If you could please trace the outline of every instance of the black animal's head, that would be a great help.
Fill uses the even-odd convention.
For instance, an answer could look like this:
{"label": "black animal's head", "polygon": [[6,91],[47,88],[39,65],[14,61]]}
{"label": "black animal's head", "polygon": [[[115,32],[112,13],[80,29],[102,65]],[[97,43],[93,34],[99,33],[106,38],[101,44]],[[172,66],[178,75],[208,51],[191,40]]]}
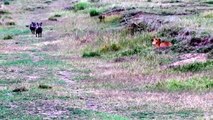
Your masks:
{"label": "black animal's head", "polygon": [[32,27],[36,27],[36,23],[35,22],[31,22],[30,26]]}
{"label": "black animal's head", "polygon": [[37,27],[40,28],[42,27],[42,22],[38,23],[37,22]]}

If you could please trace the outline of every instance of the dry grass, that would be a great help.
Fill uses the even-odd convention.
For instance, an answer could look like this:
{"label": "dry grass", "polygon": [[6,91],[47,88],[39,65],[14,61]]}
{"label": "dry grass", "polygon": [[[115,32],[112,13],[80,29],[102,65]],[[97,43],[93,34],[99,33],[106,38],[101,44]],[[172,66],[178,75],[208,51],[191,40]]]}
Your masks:
{"label": "dry grass", "polygon": [[[38,117],[50,119],[65,117],[74,117],[77,119],[112,119],[119,120],[147,118],[152,117],[156,118],[169,119],[193,119],[198,117],[202,118],[206,114],[212,113],[212,91],[207,92],[185,91],[166,92],[148,88],[154,86],[160,81],[166,81],[171,79],[183,80],[206,77],[212,78],[212,69],[198,72],[179,72],[168,69],[169,70],[162,69],[162,65],[169,64],[176,55],[171,53],[165,54],[156,54],[151,45],[150,39],[143,40],[139,35],[132,36],[121,33],[116,26],[108,23],[99,23],[97,18],[90,18],[89,14],[78,12],[55,10],[52,11],[51,7],[60,8],[65,6],[59,1],[50,4],[49,9],[44,9],[45,12],[41,13],[28,11],[26,15],[22,13],[26,4],[37,5],[36,3],[43,4],[43,0],[30,1],[23,0],[19,1],[14,1],[13,5],[21,5],[15,9],[21,13],[13,15],[18,25],[28,22],[28,20],[18,19],[21,17],[32,18],[38,18],[45,21],[46,24],[43,38],[39,39],[32,37],[34,36],[24,34],[16,37],[13,41],[5,41],[1,43],[9,49],[1,51],[1,59],[0,64],[2,65],[0,74],[1,78],[7,78],[7,80],[0,80],[0,95],[5,96],[0,98],[0,104],[4,104],[0,109],[0,113],[7,113],[6,116],[12,111],[4,106],[15,107],[24,113],[18,113],[13,116],[18,118],[33,119],[34,113],[38,113]],[[123,62],[115,62],[113,54],[121,49],[135,47],[136,44],[145,48],[150,48],[140,54],[125,56]],[[100,48],[108,52],[99,58],[82,58],[82,51],[95,50]],[[18,94],[11,93],[10,90],[20,85],[28,87],[29,91],[24,93]],[[131,3],[131,5],[141,2],[143,4],[142,0],[108,1],[103,0],[111,5],[111,2],[126,4]],[[56,15],[54,14],[61,14],[60,22],[46,22],[48,16]],[[187,18],[180,20],[184,25],[196,25]],[[39,85],[51,86],[51,89],[39,89]],[[162,4],[155,0],[151,3],[144,2],[147,5],[152,4]],[[122,41],[128,43],[120,46],[122,48],[113,45],[120,45]],[[210,24],[205,18],[200,18],[203,22]],[[19,79],[10,78],[11,74]],[[118,19],[117,15],[109,19]],[[203,13],[204,17],[211,13]],[[22,44],[14,45],[14,41]],[[63,4],[70,1],[63,0]],[[6,53],[8,52],[14,53],[11,55]],[[13,66],[18,64],[18,68]]]}

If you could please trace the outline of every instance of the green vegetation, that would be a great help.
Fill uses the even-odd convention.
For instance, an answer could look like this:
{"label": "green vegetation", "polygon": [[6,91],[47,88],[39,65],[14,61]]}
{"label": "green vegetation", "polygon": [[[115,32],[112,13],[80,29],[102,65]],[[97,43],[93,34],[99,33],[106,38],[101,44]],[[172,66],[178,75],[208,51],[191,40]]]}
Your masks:
{"label": "green vegetation", "polygon": [[181,111],[173,112],[157,112],[153,111],[149,112],[142,112],[132,113],[132,115],[135,119],[135,117],[142,120],[145,119],[170,119],[173,117],[171,116],[176,116],[176,120],[177,118],[182,119],[190,119],[203,116],[203,113],[199,111],[195,110],[179,110]]}
{"label": "green vegetation", "polygon": [[89,57],[96,57],[100,56],[100,53],[99,52],[89,51],[85,51],[82,56],[82,57],[86,57],[84,58]]}
{"label": "green vegetation", "polygon": [[180,66],[176,68],[174,68],[175,71],[186,72],[196,72],[204,70],[212,69],[213,67],[213,61],[208,61],[204,63],[193,63],[188,65]]}
{"label": "green vegetation", "polygon": [[120,15],[110,15],[112,16],[108,16],[105,18],[105,22],[112,25],[113,26],[114,25],[118,25],[120,21],[122,16]]}
{"label": "green vegetation", "polygon": [[209,0],[210,1],[203,2],[209,4],[213,4],[213,1]]}
{"label": "green vegetation", "polygon": [[150,51],[151,53],[151,42],[152,36],[146,33],[141,35],[136,38],[132,39],[128,39],[122,38],[118,41],[116,43],[114,42],[108,43],[104,43],[98,48],[96,50],[92,49],[85,49],[83,55],[83,57],[92,57],[104,55],[111,57],[109,56],[118,56],[116,57],[125,56],[130,56],[136,54],[144,55],[149,54]]}
{"label": "green vegetation", "polygon": [[[211,103],[209,103],[210,95],[213,89],[213,75],[211,74],[213,69],[213,61],[209,61],[204,63],[197,63],[169,69],[168,66],[177,60],[182,60],[182,55],[171,50],[180,50],[186,53],[203,52],[197,48],[209,45],[203,45],[195,46],[195,50],[192,52],[193,45],[189,47],[190,38],[197,37],[207,38],[209,43],[202,43],[207,44],[213,43],[209,39],[211,35],[212,14],[209,6],[198,1],[194,3],[187,1],[183,1],[179,4],[172,4],[169,2],[178,2],[181,0],[162,0],[157,2],[153,0],[145,0],[141,2],[130,0],[123,2],[106,0],[98,2],[100,0],[81,0],[74,2],[67,0],[62,1],[58,0],[28,0],[24,2],[11,0],[3,0],[2,2],[8,1],[13,6],[5,6],[5,8],[12,12],[8,15],[2,15],[10,13],[0,11],[0,17],[2,21],[0,28],[0,40],[6,40],[1,42],[2,48],[0,56],[0,119],[23,120],[59,119],[84,120],[134,120],[139,119],[143,120],[150,119],[201,119],[207,116],[211,113]],[[21,18],[32,18],[44,21],[44,37],[38,38],[30,33],[29,26],[30,21],[26,19],[18,19]],[[160,37],[162,40],[169,41],[176,45],[170,48],[157,48],[151,44],[154,36]],[[105,20],[101,22],[98,17],[91,17],[101,15],[103,12],[108,13],[104,16]],[[60,24],[48,21],[48,19],[54,21],[60,20]],[[188,98],[197,99],[189,104]],[[161,16],[175,13],[179,15],[167,16]],[[190,10],[199,14],[188,14]],[[14,23],[4,24],[14,20]],[[209,56],[213,56],[213,50],[210,55],[209,51]],[[69,10],[74,10],[79,12],[73,12]],[[182,12],[187,14],[181,16]],[[183,25],[178,23],[183,21]],[[41,9],[38,11],[33,11],[37,9]],[[134,32],[135,34],[128,34]]]}
{"label": "green vegetation", "polygon": [[41,89],[52,89],[52,86],[47,85],[43,84],[40,84],[39,87]]}
{"label": "green vegetation", "polygon": [[106,44],[102,47],[100,49],[101,54],[102,53],[111,52],[115,52],[120,50],[121,48],[121,46],[117,44],[113,43],[108,45]]}
{"label": "green vegetation", "polygon": [[211,11],[207,11],[209,12],[205,12],[201,14],[203,17],[208,18],[213,18],[213,12]]}
{"label": "green vegetation", "polygon": [[16,24],[16,23],[12,21],[8,22],[6,22],[6,25],[11,26],[17,25]]}
{"label": "green vegetation", "polygon": [[11,119],[15,120],[19,119],[28,120],[41,120],[42,118],[40,116],[36,115],[29,115],[25,114],[21,111],[19,110],[21,109],[15,109],[7,108],[9,107],[5,105],[1,105],[0,108],[0,119]]}
{"label": "green vegetation", "polygon": [[2,39],[6,40],[13,39],[13,36],[9,35],[6,36]]}
{"label": "green vegetation", "polygon": [[97,9],[94,8],[90,10],[89,13],[91,17],[100,15],[101,13],[101,11]]}
{"label": "green vegetation", "polygon": [[0,10],[0,15],[9,14],[10,14],[10,12],[6,10]]}
{"label": "green vegetation", "polygon": [[4,5],[9,5],[11,3],[8,1],[4,1]]}
{"label": "green vegetation", "polygon": [[13,27],[9,27],[11,28],[0,28],[0,38],[2,38],[9,35],[12,36],[21,35],[30,33],[31,32],[27,29],[20,29]]}
{"label": "green vegetation", "polygon": [[74,10],[76,11],[80,10],[83,10],[89,7],[90,5],[90,3],[88,2],[79,2],[74,5]]}
{"label": "green vegetation", "polygon": [[55,14],[54,17],[61,17],[63,15],[57,14]]}
{"label": "green vegetation", "polygon": [[[50,57],[50,56],[43,54],[45,55],[38,55],[44,59],[45,60],[35,61],[34,61],[32,57],[26,54],[12,54],[10,55],[4,55],[0,56],[0,58],[4,59],[6,60],[2,62],[1,61],[0,66],[38,66],[36,67],[41,66],[49,66],[47,67],[61,66],[65,65],[64,63],[55,59]],[[14,57],[19,57],[15,59],[14,58]],[[15,56],[10,56],[13,55]]]}
{"label": "green vegetation", "polygon": [[168,80],[161,82],[163,81],[158,82],[154,87],[154,88],[159,90],[174,91],[186,91],[184,90],[191,91],[200,91],[209,90],[213,88],[213,80],[212,78],[202,77],[200,78],[193,78],[185,80],[175,80],[177,79],[172,80]]}
{"label": "green vegetation", "polygon": [[128,118],[117,115],[110,114],[102,112],[98,112],[89,110],[84,110],[77,108],[68,108],[69,112],[70,110],[70,115],[73,117],[75,117],[79,119],[94,119],[109,120],[129,120]]}

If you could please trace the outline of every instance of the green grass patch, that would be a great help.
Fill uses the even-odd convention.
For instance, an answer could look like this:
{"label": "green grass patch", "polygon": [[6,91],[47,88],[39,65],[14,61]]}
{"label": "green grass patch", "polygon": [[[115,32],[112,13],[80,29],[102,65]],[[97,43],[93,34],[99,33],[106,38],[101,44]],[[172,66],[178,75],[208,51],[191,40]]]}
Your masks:
{"label": "green grass patch", "polygon": [[74,9],[75,11],[84,10],[90,6],[90,3],[88,2],[79,2],[74,5]]}
{"label": "green grass patch", "polygon": [[51,68],[56,68],[61,66],[65,66],[67,64],[63,62],[46,54],[41,54],[37,53],[37,57],[38,56],[42,59],[40,60],[32,60],[35,59],[31,56],[27,54],[13,54],[9,55],[5,54],[0,55],[0,59],[1,58],[5,61],[0,62],[0,66],[33,66],[38,67],[45,66],[43,67],[47,66]]}
{"label": "green grass patch", "polygon": [[17,84],[23,82],[25,82],[25,80],[19,79],[0,79],[0,85],[6,85],[13,84]]}
{"label": "green grass patch", "polygon": [[77,119],[94,119],[109,120],[129,120],[128,118],[118,115],[112,114],[101,112],[94,111],[88,110],[84,110],[77,108],[68,108],[68,109],[70,112],[70,116],[74,118],[75,117]]}
{"label": "green grass patch", "polygon": [[61,17],[63,15],[57,14],[55,14],[54,17]]}
{"label": "green grass patch", "polygon": [[6,10],[0,10],[0,15],[9,14],[10,14],[10,12]]}
{"label": "green grass patch", "polygon": [[13,36],[9,35],[6,36],[2,39],[7,40],[13,39]]}
{"label": "green grass patch", "polygon": [[4,0],[4,5],[10,5],[10,2],[6,0],[5,2]]}
{"label": "green grass patch", "polygon": [[193,78],[186,80],[178,80],[174,79],[165,81],[159,82],[154,85],[154,88],[159,90],[174,91],[186,91],[184,90],[191,91],[196,91],[209,90],[213,88],[213,79],[211,78],[203,77],[201,78]]}
{"label": "green grass patch", "polygon": [[122,17],[121,15],[109,15],[111,16],[106,16],[105,19],[105,23],[107,23],[112,26],[118,26]]}
{"label": "green grass patch", "polygon": [[175,71],[186,72],[196,72],[204,70],[212,69],[213,67],[213,61],[206,61],[208,62],[200,63],[194,63],[182,66],[180,66],[176,68],[174,68]]}
{"label": "green grass patch", "polygon": [[91,17],[100,15],[102,12],[103,11],[93,8],[91,9],[90,9],[89,13]]}
{"label": "green grass patch", "polygon": [[30,115],[26,114],[23,112],[18,108],[9,108],[8,106],[0,105],[0,119],[9,120],[41,120],[42,118],[40,116],[36,115]]}
{"label": "green grass patch", "polygon": [[82,57],[86,58],[93,57],[97,57],[101,56],[99,52],[95,51],[84,51]]}
{"label": "green grass patch", "polygon": [[0,28],[0,38],[2,38],[9,35],[12,36],[22,35],[30,33],[31,32],[27,29],[21,29],[13,27],[9,27],[11,28]]}
{"label": "green grass patch", "polygon": [[207,11],[209,12],[205,12],[200,15],[206,18],[213,18],[213,11]]}
{"label": "green grass patch", "polygon": [[76,76],[72,79],[78,81],[86,80],[89,80],[93,78],[94,77],[92,77],[88,75],[78,75],[80,76]]}
{"label": "green grass patch", "polygon": [[140,120],[155,119],[190,119],[203,116],[203,112],[202,112],[195,110],[179,110],[181,111],[167,112],[154,112],[156,111],[150,112],[136,112],[132,113],[132,116],[135,118],[142,119]]}
{"label": "green grass patch", "polygon": [[100,52],[102,53],[111,52],[115,52],[120,50],[121,48],[121,46],[120,45],[115,43],[110,43],[112,44],[106,44],[100,48]]}
{"label": "green grass patch", "polygon": [[203,2],[209,4],[213,4],[213,1],[209,0],[210,1]]}
{"label": "green grass patch", "polygon": [[91,47],[89,50],[88,48],[84,50],[83,55],[83,57],[90,57],[103,56],[103,55],[107,57],[114,57],[129,56],[137,54],[139,54],[142,56],[146,56],[152,51],[151,42],[152,36],[148,34],[143,34],[133,39],[127,39],[124,37],[123,37],[119,40],[115,42],[114,41],[105,43],[101,43],[100,46],[102,46],[97,48]]}
{"label": "green grass patch", "polygon": [[41,89],[52,89],[52,86],[47,85],[43,84],[40,84],[39,87]]}

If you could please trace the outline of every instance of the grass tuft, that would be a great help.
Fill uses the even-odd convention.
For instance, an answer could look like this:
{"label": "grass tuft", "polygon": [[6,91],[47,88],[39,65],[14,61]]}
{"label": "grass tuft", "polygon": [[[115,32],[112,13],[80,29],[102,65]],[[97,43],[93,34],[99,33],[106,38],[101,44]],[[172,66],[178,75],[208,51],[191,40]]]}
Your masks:
{"label": "grass tuft", "polygon": [[91,17],[100,15],[101,13],[101,11],[94,8],[89,11]]}
{"label": "grass tuft", "polygon": [[0,15],[7,14],[11,13],[10,12],[6,10],[0,10]]}
{"label": "grass tuft", "polygon": [[4,5],[10,5],[10,2],[8,1],[4,1]]}
{"label": "grass tuft", "polygon": [[208,61],[204,63],[193,63],[188,65],[182,66],[180,66],[176,68],[174,68],[175,71],[186,72],[196,72],[207,69],[212,69],[213,67],[213,61]]}
{"label": "grass tuft", "polygon": [[101,56],[99,52],[95,51],[91,51],[87,52],[84,52],[82,56],[83,57],[87,58],[90,57],[97,57]]}
{"label": "grass tuft", "polygon": [[52,89],[52,86],[41,84],[39,86],[40,89]]}
{"label": "grass tuft", "polygon": [[206,18],[213,18],[213,11],[210,11],[202,13],[202,16]]}
{"label": "grass tuft", "polygon": [[13,39],[13,36],[9,35],[6,36],[2,39],[6,40]]}
{"label": "grass tuft", "polygon": [[111,43],[113,44],[105,45],[99,49],[101,50],[99,51],[102,53],[111,52],[115,51],[113,52],[118,51],[122,48],[121,47],[119,44]]}
{"label": "grass tuft", "polygon": [[74,7],[75,12],[76,11],[83,10],[89,7],[90,6],[89,2],[79,2],[75,4]]}
{"label": "grass tuft", "polygon": [[213,88],[213,80],[212,78],[208,78],[205,77],[201,78],[193,78],[186,80],[178,80],[174,79],[161,82],[156,83],[154,87],[154,88],[159,90],[174,91],[182,91],[186,90],[195,91],[199,91],[208,90]]}

